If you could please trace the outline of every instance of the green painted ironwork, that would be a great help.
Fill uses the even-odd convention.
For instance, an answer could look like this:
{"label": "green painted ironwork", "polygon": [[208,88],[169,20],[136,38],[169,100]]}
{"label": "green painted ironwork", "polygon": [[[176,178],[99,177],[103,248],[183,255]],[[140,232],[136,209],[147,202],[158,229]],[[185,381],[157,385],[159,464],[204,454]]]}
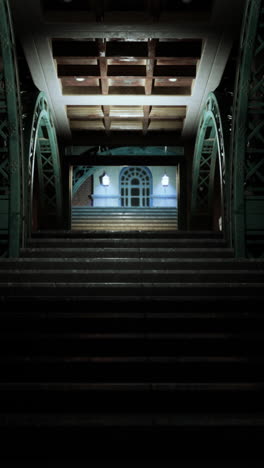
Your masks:
{"label": "green painted ironwork", "polygon": [[233,177],[232,193],[233,225],[233,242],[237,257],[264,256],[264,77],[264,0],[248,0],[246,7],[240,42],[240,57],[236,80],[233,109],[232,152],[233,163],[232,167]]}
{"label": "green painted ironwork", "polygon": [[1,54],[0,71],[0,241],[1,239],[0,251],[2,256],[18,257],[23,237],[22,233],[23,227],[22,223],[23,217],[23,147],[22,140],[20,92],[16,58],[15,42],[8,0],[0,0],[0,50]]}
{"label": "green painted ironwork", "polygon": [[87,179],[88,178],[95,173],[99,166],[92,166],[94,167],[86,166],[75,166],[73,170],[72,183],[72,191],[73,195],[76,194],[79,189],[82,185]]}
{"label": "green painted ironwork", "polygon": [[219,162],[220,176],[221,206],[222,204],[222,227],[228,237],[228,221],[229,217],[228,210],[228,199],[229,171],[227,170],[228,158],[228,148],[229,132],[227,120],[224,117],[224,113],[219,103],[220,100],[215,93],[210,93],[208,97],[200,118],[194,153],[192,181],[191,222],[199,227],[203,227],[212,228],[212,220],[214,207],[215,177],[215,173],[217,158]]}
{"label": "green painted ironwork", "polygon": [[103,151],[99,151],[97,155],[103,155],[116,156],[120,155],[137,156],[169,156],[184,155],[184,147],[158,146],[130,146],[128,147],[118,147]]}
{"label": "green painted ironwork", "polygon": [[32,222],[32,214],[33,194],[35,171],[35,164],[37,164],[37,168],[39,188],[39,201],[40,205],[39,216],[39,223],[41,228],[61,227],[62,218],[62,188],[60,160],[55,128],[52,116],[48,104],[47,100],[43,92],[37,92],[33,97],[31,93],[27,96],[27,104],[24,105],[27,107],[27,117],[25,123],[25,172],[26,202],[28,216],[27,219],[27,235],[30,235]]}
{"label": "green painted ironwork", "polygon": [[130,146],[115,147],[109,148],[85,146],[76,146],[74,147],[70,146],[65,149],[65,154],[70,156],[75,155],[79,155],[92,154],[96,156],[156,156],[184,156],[184,147],[182,146]]}

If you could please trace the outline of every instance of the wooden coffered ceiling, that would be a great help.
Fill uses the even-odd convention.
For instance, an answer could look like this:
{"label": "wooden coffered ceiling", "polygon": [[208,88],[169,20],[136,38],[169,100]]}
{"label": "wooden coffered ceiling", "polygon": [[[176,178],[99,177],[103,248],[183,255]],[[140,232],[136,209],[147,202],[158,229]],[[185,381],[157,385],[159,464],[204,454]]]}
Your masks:
{"label": "wooden coffered ceiling", "polygon": [[[193,83],[196,76],[197,64],[201,56],[202,46],[202,40],[165,40],[151,39],[140,41],[97,39],[93,41],[85,40],[80,41],[57,39],[52,42],[53,56],[57,66],[57,74],[61,82],[63,95],[104,95],[123,96],[124,100],[126,96],[156,95],[179,96],[191,95]],[[181,132],[186,114],[186,106],[153,106],[149,105],[133,106],[120,105],[77,106],[71,105],[67,106],[67,115],[69,119],[70,127],[73,131],[104,131],[108,134],[112,131],[133,130],[142,131],[145,136],[150,131],[170,131]]]}
{"label": "wooden coffered ceiling", "polygon": [[154,136],[160,135],[162,142],[168,137],[183,138],[193,137],[196,132],[200,113],[208,92],[213,91],[219,84],[229,56],[233,41],[237,38],[243,9],[244,0],[233,0],[231,13],[229,0],[115,0],[23,0],[10,0],[12,7],[16,30],[22,44],[33,79],[37,87],[46,92],[55,117],[58,134],[64,142],[73,143],[80,141],[113,138],[118,139],[121,134],[132,144],[138,136],[148,144]]}

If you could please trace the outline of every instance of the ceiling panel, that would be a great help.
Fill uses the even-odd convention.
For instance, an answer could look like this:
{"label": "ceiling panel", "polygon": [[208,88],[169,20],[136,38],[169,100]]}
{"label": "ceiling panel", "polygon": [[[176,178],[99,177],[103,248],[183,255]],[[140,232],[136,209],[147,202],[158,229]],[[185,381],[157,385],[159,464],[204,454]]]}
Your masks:
{"label": "ceiling panel", "polygon": [[186,107],[184,106],[130,106],[67,106],[67,113],[70,120],[71,129],[75,131],[98,130],[103,130],[107,132],[118,130],[119,131],[126,131],[130,130],[143,132],[145,134],[149,131],[173,131],[171,130],[180,131],[182,128],[184,119],[186,115]]}

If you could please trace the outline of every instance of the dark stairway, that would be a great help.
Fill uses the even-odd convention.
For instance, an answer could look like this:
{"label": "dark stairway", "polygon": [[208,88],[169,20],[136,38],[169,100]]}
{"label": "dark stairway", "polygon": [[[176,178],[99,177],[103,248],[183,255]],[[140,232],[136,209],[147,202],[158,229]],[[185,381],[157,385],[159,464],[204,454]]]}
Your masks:
{"label": "dark stairway", "polygon": [[0,259],[1,306],[0,323],[1,371],[0,393],[1,465],[34,466],[173,466],[248,467],[263,466],[264,404],[264,375],[263,260],[237,260],[219,234],[171,232],[149,233],[66,232],[37,234],[22,251],[20,259]]}

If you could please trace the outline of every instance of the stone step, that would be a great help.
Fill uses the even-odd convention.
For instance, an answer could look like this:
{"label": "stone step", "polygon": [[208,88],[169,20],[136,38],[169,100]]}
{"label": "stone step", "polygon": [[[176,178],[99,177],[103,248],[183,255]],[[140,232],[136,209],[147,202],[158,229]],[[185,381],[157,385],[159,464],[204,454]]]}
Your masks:
{"label": "stone step", "polygon": [[178,211],[176,207],[144,207],[140,208],[136,207],[104,207],[76,206],[72,206],[72,213],[86,212],[90,214],[94,213],[98,213],[99,215],[126,214],[134,214],[138,215],[145,214],[163,214],[165,213],[175,215]]}
{"label": "stone step", "polygon": [[[32,239],[37,238],[76,238],[80,239],[85,238],[109,238],[113,237],[113,233],[109,232],[92,232],[88,230],[84,230],[77,232],[77,233],[71,230],[40,230],[32,233]],[[206,238],[223,239],[223,234],[218,231],[188,231],[176,230],[175,232],[171,232],[171,231],[159,233],[157,231],[155,234],[155,238],[164,238],[168,239],[173,238],[182,238],[187,239]],[[137,232],[125,232],[127,233],[120,232],[116,232],[115,236],[128,239],[133,238],[133,239],[138,238],[148,239],[154,236],[153,235],[152,231],[146,232],[141,233],[136,231]]]}
{"label": "stone step", "polygon": [[264,410],[264,404],[261,398],[264,385],[260,382],[248,382],[244,381],[234,382],[184,382],[111,382],[46,382],[12,382],[0,383],[0,419],[3,424],[3,414],[9,413],[13,414],[17,411],[24,413],[42,412],[52,414],[73,412],[77,411],[81,414],[86,411],[93,412],[97,411],[109,413],[109,407],[112,414],[119,414],[125,411],[145,412],[156,411],[169,415],[172,411],[184,411],[205,414],[216,411],[220,413],[231,412],[235,416],[238,412],[251,411],[256,414]]}
{"label": "stone step", "polygon": [[226,247],[226,243],[225,239],[211,238],[202,239],[198,238],[194,239],[174,238],[167,239],[166,237],[162,238],[157,238],[154,236],[150,238],[131,238],[121,237],[123,238],[112,236],[114,237],[84,238],[80,239],[76,238],[39,238],[29,239],[27,243],[28,247],[75,247],[83,248],[88,247],[101,247],[105,248],[109,247],[116,248],[124,247],[129,248],[133,247],[144,248],[173,248],[177,247],[188,248],[192,248],[196,247],[203,248],[210,248],[212,247],[217,248]]}
{"label": "stone step", "polygon": [[103,214],[92,212],[87,215],[87,211],[72,212],[72,220],[77,219],[83,219],[87,218],[93,220],[99,219],[100,220],[111,220],[116,221],[123,220],[138,220],[136,219],[142,220],[142,219],[146,220],[161,221],[164,219],[169,220],[177,220],[177,213],[169,214],[166,212],[162,211],[158,214],[154,213],[155,214],[149,213],[114,213],[116,214],[108,213]]}
{"label": "stone step", "polygon": [[245,309],[232,310],[221,309],[214,311],[198,309],[176,309],[171,308],[165,309],[159,308],[142,310],[134,309],[131,311],[124,309],[106,308],[97,310],[93,309],[86,309],[81,307],[77,310],[58,309],[50,310],[46,308],[44,314],[42,310],[37,308],[33,311],[26,309],[18,309],[14,308],[9,311],[1,310],[0,319],[0,333],[11,331],[20,331],[29,332],[33,330],[45,332],[47,330],[54,332],[67,330],[71,332],[78,331],[82,332],[87,331],[92,331],[103,332],[103,328],[106,327],[108,331],[127,331],[146,332],[181,331],[190,332],[190,324],[192,324],[192,332],[195,332],[197,328],[201,331],[219,332],[229,330],[237,333],[242,330],[248,332],[254,329],[258,330],[258,324],[264,325],[264,316],[262,310],[256,309],[252,309],[249,311]]}
{"label": "stone step", "polygon": [[162,258],[142,257],[122,257],[118,256],[114,257],[102,257],[101,256],[88,258],[83,257],[75,258],[45,257],[32,257],[10,258],[1,259],[0,270],[32,270],[36,269],[41,270],[73,270],[77,271],[82,270],[127,270],[133,270],[144,269],[144,271],[151,270],[205,270],[209,271],[214,270],[220,271],[225,270],[237,271],[238,270],[250,271],[255,270],[260,273],[264,271],[264,260],[258,259],[253,260],[229,258],[185,258],[167,257]]}
{"label": "stone step", "polygon": [[76,231],[85,229],[89,229],[97,231],[119,231],[121,228],[123,232],[130,231],[142,231],[151,229],[153,231],[164,231],[162,230],[168,231],[170,228],[173,232],[177,229],[177,225],[175,223],[171,224],[167,223],[163,225],[159,224],[155,225],[149,223],[141,224],[143,223],[134,224],[134,223],[130,225],[129,223],[124,224],[120,224],[114,225],[113,223],[105,224],[107,223],[100,224],[96,223],[92,224],[92,223],[85,222],[83,223],[78,223],[72,224],[72,229]]}
{"label": "stone step", "polygon": [[142,263],[141,268],[132,270],[115,268],[116,269],[96,269],[88,268],[84,270],[79,269],[67,270],[61,269],[56,271],[55,267],[52,271],[48,270],[32,269],[19,270],[7,269],[0,270],[0,285],[7,282],[14,283],[19,281],[33,283],[42,283],[52,282],[60,283],[75,282],[86,283],[84,282],[100,283],[104,282],[109,283],[133,283],[141,285],[151,282],[160,283],[194,283],[216,283],[219,285],[228,283],[231,289],[233,283],[243,284],[249,288],[249,284],[258,283],[264,284],[264,270],[244,270],[240,269],[236,270],[229,269],[219,270],[207,270],[187,269],[183,270],[177,269],[167,269],[163,267],[158,269],[144,269],[144,263]]}
{"label": "stone step", "polygon": [[72,213],[72,219],[82,217],[86,217],[90,219],[111,219],[115,220],[122,219],[150,219],[158,221],[164,219],[177,219],[177,212],[169,213],[163,210],[158,213],[151,213],[153,212],[148,213],[144,212],[140,213],[119,212],[113,213],[109,212],[109,213],[106,212],[102,214],[98,212],[93,211],[93,210],[89,212],[84,210],[80,210]]}
{"label": "stone step", "polygon": [[161,300],[178,301],[190,301],[205,300],[209,298],[216,300],[236,299],[240,301],[248,298],[257,299],[263,301],[264,297],[263,290],[263,282],[256,283],[242,282],[212,282],[208,283],[202,282],[193,283],[187,282],[135,282],[121,281],[115,282],[111,281],[103,282],[62,282],[54,281],[38,282],[26,282],[22,277],[20,281],[6,282],[4,281],[0,283],[1,298],[8,298],[38,298],[38,300],[47,301],[55,298],[67,301],[74,299],[89,301],[97,301],[106,302],[110,300],[137,301],[157,301]]}
{"label": "stone step", "polygon": [[233,249],[227,248],[218,248],[210,247],[210,249],[202,247],[200,248],[188,248],[184,247],[180,248],[166,247],[161,248],[129,247],[62,247],[34,247],[21,249],[21,258],[82,258],[90,259],[91,258],[113,258],[117,259],[122,258],[142,258],[142,259],[155,257],[163,259],[196,258],[198,259],[203,258],[205,259],[210,258],[233,258],[234,254]]}
{"label": "stone step", "polygon": [[27,411],[45,411],[52,414],[62,410],[66,413],[70,411],[77,411],[81,414],[85,411],[100,411],[113,414],[122,412],[129,409],[133,411],[158,411],[168,415],[173,411],[188,411],[205,414],[209,411],[218,411],[223,414],[227,411],[231,411],[234,417],[238,411],[253,411],[257,414],[264,410],[263,395],[263,380],[247,381],[246,378],[238,379],[234,377],[229,381],[214,380],[194,381],[191,378],[187,381],[157,381],[157,380],[141,382],[137,381],[108,381],[98,382],[66,381],[58,378],[54,381],[34,380],[28,381],[10,381],[0,382],[0,412],[9,412],[13,413],[19,409],[22,414]]}
{"label": "stone step", "polygon": [[[243,410],[235,415],[230,411],[225,414],[212,411],[207,414],[196,413],[192,421],[190,412],[176,411],[165,415],[157,411],[146,413],[137,421],[138,411],[128,411],[118,414],[97,412],[55,412],[54,415],[48,412],[32,412],[27,415],[18,411],[4,418],[1,426],[3,467],[15,466],[24,467],[58,468],[65,467],[77,468],[87,466],[94,468],[110,467],[123,468],[125,459],[127,468],[140,468],[154,466],[160,468],[187,468],[196,467],[210,468],[212,465],[210,461],[215,459],[217,453],[217,468],[258,468],[263,466],[262,447],[263,426],[261,417],[258,413],[252,414],[252,418]],[[206,450],[203,444],[206,439]],[[16,450],[12,449],[16,442]]]}
{"label": "stone step", "polygon": [[243,360],[237,361],[225,359],[224,362],[215,361],[210,363],[198,361],[194,362],[172,359],[163,360],[163,362],[151,359],[146,359],[144,361],[128,358],[123,359],[123,361],[111,360],[106,361],[102,358],[94,359],[94,361],[90,358],[85,359],[84,357],[78,359],[70,357],[59,360],[53,357],[49,359],[43,357],[36,359],[26,357],[25,361],[5,358],[4,362],[0,362],[1,368],[1,377],[4,381],[11,382],[16,382],[21,380],[24,382],[43,382],[60,381],[75,382],[81,380],[83,383],[88,382],[155,382],[211,382],[239,381],[250,382],[254,382],[262,379],[263,373],[263,359],[254,361],[252,358],[250,363],[243,362]]}
{"label": "stone step", "polygon": [[234,417],[234,413],[226,414],[215,414],[207,415],[201,414],[191,415],[187,413],[179,413],[166,415],[151,413],[152,414],[134,413],[108,414],[97,413],[85,414],[60,413],[50,414],[11,414],[5,417],[4,420],[0,420],[1,427],[5,427],[16,426],[17,428],[36,427],[65,427],[83,427],[109,427],[132,427],[136,428],[144,427],[146,428],[155,425],[156,428],[172,427],[177,428],[199,427],[200,428],[207,427],[211,429],[215,427],[229,427],[236,428],[259,427],[264,428],[264,413],[255,414],[254,416],[243,413],[238,414]]}

